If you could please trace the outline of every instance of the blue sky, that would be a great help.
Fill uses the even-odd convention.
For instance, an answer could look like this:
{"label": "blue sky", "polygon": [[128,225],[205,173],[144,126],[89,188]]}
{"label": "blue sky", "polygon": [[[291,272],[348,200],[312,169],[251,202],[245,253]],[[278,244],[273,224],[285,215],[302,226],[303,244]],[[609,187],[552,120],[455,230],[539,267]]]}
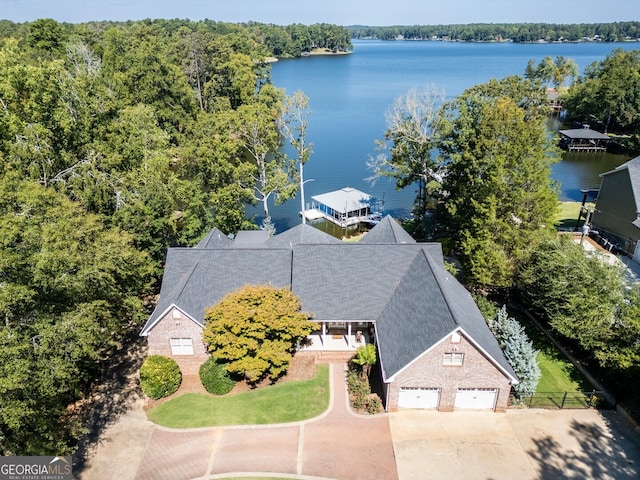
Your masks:
{"label": "blue sky", "polygon": [[193,20],[208,19],[230,22],[245,22],[250,20],[284,25],[294,23],[310,24],[323,22],[344,25],[358,24],[369,25],[397,25],[471,23],[510,23],[533,22],[558,23],[591,23],[640,20],[640,5],[637,0],[441,0],[237,0],[0,0],[0,19],[8,19],[17,22],[31,21],[38,18],[52,18],[56,20],[75,23],[93,20],[134,20],[148,18],[188,18]]}

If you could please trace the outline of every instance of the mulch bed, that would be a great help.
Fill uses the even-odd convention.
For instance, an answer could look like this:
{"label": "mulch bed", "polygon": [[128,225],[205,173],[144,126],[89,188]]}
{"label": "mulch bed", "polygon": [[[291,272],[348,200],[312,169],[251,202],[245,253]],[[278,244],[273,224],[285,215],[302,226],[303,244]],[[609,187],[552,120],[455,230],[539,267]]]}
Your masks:
{"label": "mulch bed", "polygon": [[[315,357],[312,355],[295,355],[292,359],[286,374],[277,380],[278,384],[294,381],[309,380],[315,377],[316,371]],[[157,400],[147,399],[144,408],[145,412],[160,404],[186,393],[200,393],[209,395],[200,380],[199,375],[184,375],[178,391],[171,395]],[[252,386],[243,381],[238,382],[232,390],[224,396],[230,396],[268,386],[272,384],[269,379],[266,379],[256,385]]]}

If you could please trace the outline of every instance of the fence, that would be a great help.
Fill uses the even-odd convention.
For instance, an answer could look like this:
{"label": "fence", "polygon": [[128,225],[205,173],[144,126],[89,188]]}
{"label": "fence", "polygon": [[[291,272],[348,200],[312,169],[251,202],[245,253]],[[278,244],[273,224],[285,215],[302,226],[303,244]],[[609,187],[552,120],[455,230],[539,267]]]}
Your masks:
{"label": "fence", "polygon": [[538,392],[530,396],[521,398],[520,400],[513,402],[525,405],[530,408],[568,409],[578,409],[595,408],[610,409],[615,407],[607,401],[603,391],[594,390],[590,392]]}

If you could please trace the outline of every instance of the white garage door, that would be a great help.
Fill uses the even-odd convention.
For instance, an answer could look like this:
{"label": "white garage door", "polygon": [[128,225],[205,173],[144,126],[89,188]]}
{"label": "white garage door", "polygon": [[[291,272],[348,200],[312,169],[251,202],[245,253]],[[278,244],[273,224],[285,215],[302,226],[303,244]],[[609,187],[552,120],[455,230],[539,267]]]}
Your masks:
{"label": "white garage door", "polygon": [[398,408],[419,409],[430,409],[437,408],[439,404],[440,388],[401,387],[399,393]]}
{"label": "white garage door", "polygon": [[455,409],[494,410],[497,394],[497,389],[469,388],[459,388],[457,391],[454,405]]}

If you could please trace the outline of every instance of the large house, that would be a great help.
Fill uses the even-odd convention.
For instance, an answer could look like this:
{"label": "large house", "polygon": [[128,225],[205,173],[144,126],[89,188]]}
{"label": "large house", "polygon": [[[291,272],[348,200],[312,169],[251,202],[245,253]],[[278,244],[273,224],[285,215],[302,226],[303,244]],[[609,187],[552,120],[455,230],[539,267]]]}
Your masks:
{"label": "large house", "polygon": [[640,262],[640,156],[630,160],[611,171],[601,174],[601,184],[591,222],[599,237],[606,240],[608,245],[614,245],[620,250],[633,257],[636,262]]}
{"label": "large house", "polygon": [[169,248],[158,305],[140,334],[148,339],[149,353],[166,355],[176,359],[184,373],[195,373],[208,356],[201,334],[206,308],[216,303],[226,294],[247,284],[263,284],[291,288],[301,301],[303,310],[313,313],[318,328],[301,348],[313,352],[351,351],[368,341],[377,345],[383,388],[383,402],[388,412],[403,408],[430,408],[446,411],[457,409],[481,409],[505,411],[511,388],[518,380],[468,291],[445,270],[441,246],[436,243],[418,243],[392,218],[387,216],[357,243],[342,242],[305,223],[270,238],[263,231],[241,232],[232,240],[215,229],[194,248]]}

